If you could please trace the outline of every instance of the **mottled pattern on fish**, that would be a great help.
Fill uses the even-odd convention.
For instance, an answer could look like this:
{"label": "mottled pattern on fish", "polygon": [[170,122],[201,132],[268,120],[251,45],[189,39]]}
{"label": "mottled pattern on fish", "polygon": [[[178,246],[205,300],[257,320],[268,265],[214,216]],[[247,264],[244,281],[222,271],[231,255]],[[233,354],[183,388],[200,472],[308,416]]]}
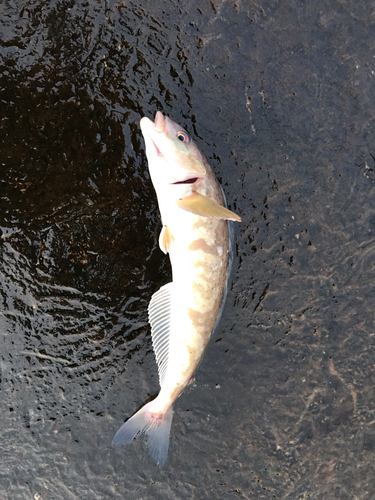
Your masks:
{"label": "mottled pattern on fish", "polygon": [[169,254],[172,267],[172,282],[164,286],[152,297],[149,307],[149,316],[155,353],[158,366],[161,391],[156,399],[144,407],[123,425],[114,438],[114,444],[126,444],[143,431],[147,435],[150,454],[159,465],[164,465],[167,455],[173,403],[189,382],[201,360],[218,316],[227,280],[229,253],[228,219],[241,220],[237,215],[226,209],[221,188],[207,161],[184,130],[158,111],[154,123],[146,118],[141,119],[141,127],[145,140],[150,172],[157,195],[163,226],[159,242],[162,250]]}

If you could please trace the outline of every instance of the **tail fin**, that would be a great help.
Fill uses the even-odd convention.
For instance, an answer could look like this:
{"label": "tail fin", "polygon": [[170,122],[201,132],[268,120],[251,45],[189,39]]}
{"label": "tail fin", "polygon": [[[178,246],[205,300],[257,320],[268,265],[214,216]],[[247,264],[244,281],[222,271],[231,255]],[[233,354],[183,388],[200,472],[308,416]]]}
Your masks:
{"label": "tail fin", "polygon": [[163,467],[167,458],[169,443],[169,438],[173,412],[171,406],[165,415],[161,415],[160,412],[153,412],[153,407],[155,408],[155,400],[143,407],[128,420],[117,432],[113,439],[112,444],[116,446],[130,443],[135,438],[144,432],[147,436],[147,442],[149,453],[158,466]]}

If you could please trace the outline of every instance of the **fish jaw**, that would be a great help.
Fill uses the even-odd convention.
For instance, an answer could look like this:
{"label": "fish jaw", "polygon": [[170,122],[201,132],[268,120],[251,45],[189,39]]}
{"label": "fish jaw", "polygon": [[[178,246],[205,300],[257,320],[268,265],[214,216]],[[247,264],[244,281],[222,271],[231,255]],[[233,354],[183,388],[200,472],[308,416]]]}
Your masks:
{"label": "fish jaw", "polygon": [[[206,175],[206,169],[203,157],[193,141],[188,136],[187,132],[170,119],[158,111],[155,118],[155,122],[146,117],[142,118],[140,122],[141,129],[146,143],[146,153],[152,181],[157,192],[166,191],[168,196],[177,199],[190,194],[193,188],[197,188]],[[178,138],[183,137],[187,139],[185,143]]]}

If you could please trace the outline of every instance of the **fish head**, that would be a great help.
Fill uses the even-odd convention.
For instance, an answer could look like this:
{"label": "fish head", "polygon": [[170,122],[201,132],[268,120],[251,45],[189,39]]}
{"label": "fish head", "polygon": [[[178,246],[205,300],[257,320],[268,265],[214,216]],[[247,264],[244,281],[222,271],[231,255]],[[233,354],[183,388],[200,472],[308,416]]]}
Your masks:
{"label": "fish head", "polygon": [[187,195],[202,182],[206,175],[206,170],[203,156],[185,129],[177,124],[159,111],[156,114],[154,122],[146,117],[141,119],[140,124],[146,147],[146,152],[151,178],[157,192],[163,191],[167,190],[169,194],[178,198],[182,196]]}

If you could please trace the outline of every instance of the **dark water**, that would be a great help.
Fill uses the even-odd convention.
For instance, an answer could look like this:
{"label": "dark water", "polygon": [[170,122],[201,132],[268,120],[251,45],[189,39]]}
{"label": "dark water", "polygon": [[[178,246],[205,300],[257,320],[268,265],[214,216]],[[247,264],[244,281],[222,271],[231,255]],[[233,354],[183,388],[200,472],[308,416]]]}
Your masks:
{"label": "dark water", "polygon": [[[236,499],[375,499],[375,84],[375,6],[372,1],[320,0],[314,2],[286,1],[106,1],[2,0],[0,7],[0,220],[1,231],[0,294],[0,498],[5,500]],[[187,128],[209,159],[224,188],[230,207],[242,215],[243,223],[236,225],[236,252],[230,289],[221,324],[198,372],[196,383],[176,403],[168,461],[161,471],[150,461],[142,438],[124,448],[112,448],[111,439],[123,421],[159,390],[146,310],[151,294],[170,279],[170,267],[157,244],[160,227],[155,195],[148,174],[139,118],[153,115],[159,109]]]}

